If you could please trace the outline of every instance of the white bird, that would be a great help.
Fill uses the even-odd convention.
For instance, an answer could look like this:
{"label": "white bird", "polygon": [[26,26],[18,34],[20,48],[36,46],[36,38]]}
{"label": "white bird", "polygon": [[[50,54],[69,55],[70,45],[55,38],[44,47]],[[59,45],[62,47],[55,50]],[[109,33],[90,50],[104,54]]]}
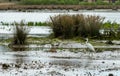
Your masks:
{"label": "white bird", "polygon": [[93,46],[93,45],[88,42],[88,38],[84,39],[86,40],[85,44],[87,48],[88,48],[90,52],[96,52]]}

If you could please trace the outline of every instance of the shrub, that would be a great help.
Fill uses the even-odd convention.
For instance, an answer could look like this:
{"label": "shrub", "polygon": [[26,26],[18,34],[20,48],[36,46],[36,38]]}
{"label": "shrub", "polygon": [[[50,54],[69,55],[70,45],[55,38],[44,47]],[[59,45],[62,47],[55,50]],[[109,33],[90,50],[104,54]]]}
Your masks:
{"label": "shrub", "polygon": [[115,22],[113,22],[113,23],[109,21],[107,22],[105,22],[102,27],[103,30],[104,28],[104,37],[101,38],[111,39],[110,40],[117,38],[120,38],[120,33],[119,29],[120,31],[119,24]]}
{"label": "shrub", "polygon": [[12,44],[15,45],[22,45],[26,44],[26,39],[29,32],[29,30],[28,26],[24,26],[26,25],[22,22],[19,24],[15,23],[14,30],[15,28],[14,33],[13,40]]}
{"label": "shrub", "polygon": [[53,32],[55,37],[69,38],[81,36],[79,37],[85,37],[92,36],[90,37],[99,36],[99,30],[101,26],[103,23],[104,18],[102,18],[98,16],[93,16],[87,15],[87,16],[82,14],[79,14],[75,15],[59,15],[51,17],[49,18],[51,19]]}

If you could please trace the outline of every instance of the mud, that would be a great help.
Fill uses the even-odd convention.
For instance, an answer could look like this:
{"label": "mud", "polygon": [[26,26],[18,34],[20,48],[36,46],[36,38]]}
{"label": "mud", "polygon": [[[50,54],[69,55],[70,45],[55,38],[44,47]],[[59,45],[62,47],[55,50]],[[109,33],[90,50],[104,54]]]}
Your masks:
{"label": "mud", "polygon": [[56,52],[53,52],[47,51],[51,49],[47,49],[30,50],[22,51],[12,51],[12,48],[11,51],[0,51],[0,75],[3,76],[7,75],[8,76],[44,76],[109,76],[107,75],[112,74],[115,76],[119,76],[120,72],[120,51],[118,50],[101,52],[97,53],[90,53],[86,52],[86,53],[80,51],[76,53],[77,52],[70,52],[70,49],[56,49]]}

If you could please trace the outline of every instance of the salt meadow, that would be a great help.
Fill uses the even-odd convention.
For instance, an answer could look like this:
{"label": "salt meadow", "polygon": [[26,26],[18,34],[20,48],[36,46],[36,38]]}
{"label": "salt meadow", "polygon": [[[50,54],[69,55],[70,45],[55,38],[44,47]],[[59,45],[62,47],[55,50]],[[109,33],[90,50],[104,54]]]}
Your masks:
{"label": "salt meadow", "polygon": [[[109,30],[111,28],[112,28],[119,33],[118,30],[119,26],[119,19],[120,15],[118,11],[96,11],[90,10],[70,11],[62,10],[61,13],[57,12],[53,10],[53,12],[48,10],[47,10],[49,13],[41,11],[36,12],[28,12],[8,11],[1,11],[0,14],[0,20],[1,24],[0,29],[1,36],[0,37],[1,41],[0,44],[0,59],[0,75],[3,76],[8,75],[23,76],[23,75],[27,76],[31,75],[32,76],[80,76],[119,76],[120,70],[119,65],[120,67],[120,62],[119,58],[120,54],[120,48],[119,34],[118,35],[114,37],[115,34],[113,32],[112,36],[103,35],[101,38],[90,35],[84,37],[80,37],[83,35],[74,36],[71,38],[66,38],[65,35],[68,35],[68,32],[64,31],[67,34],[59,34],[62,36],[58,36],[54,37],[52,33],[56,32],[54,31],[53,30],[55,25],[50,26],[52,25],[48,22],[52,20],[53,20],[52,24],[57,24],[57,17],[59,22],[60,18],[64,18],[60,25],[64,26],[65,24],[67,27],[67,23],[64,22],[70,19],[71,20],[68,25],[74,23],[74,19],[69,15],[75,15],[74,18],[76,19],[80,17],[78,16],[85,18],[80,14],[86,15],[90,15],[89,18],[93,18],[93,20],[95,19],[99,22],[95,22],[100,25],[102,21],[98,21],[104,19],[103,22],[104,24],[102,28]],[[23,27],[14,27],[15,24],[20,25],[22,25],[21,22],[22,21],[27,24],[31,22],[34,26],[29,26],[29,32],[27,36],[26,37],[26,41],[27,43],[23,45],[10,45],[12,44],[10,43],[15,44],[13,39],[16,39],[16,32],[14,35],[15,29],[15,28],[23,32],[24,35],[24,31],[18,28],[25,28]],[[90,51],[86,48],[84,39],[85,37],[89,37],[89,42],[93,45],[96,51],[93,55],[94,56],[90,56]],[[34,23],[41,23],[43,25],[41,26],[35,26],[37,24]],[[107,43],[107,41],[112,41],[112,44]],[[56,30],[60,32],[62,30]],[[94,26],[89,25],[92,27]],[[100,17],[95,17],[98,16]]]}

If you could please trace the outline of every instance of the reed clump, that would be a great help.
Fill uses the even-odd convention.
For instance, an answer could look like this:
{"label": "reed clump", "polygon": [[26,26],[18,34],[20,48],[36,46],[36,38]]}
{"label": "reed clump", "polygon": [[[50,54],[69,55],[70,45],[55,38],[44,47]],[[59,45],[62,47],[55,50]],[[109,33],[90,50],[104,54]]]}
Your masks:
{"label": "reed clump", "polygon": [[12,45],[23,45],[27,44],[26,39],[27,41],[27,38],[30,28],[23,23],[25,22],[21,22],[20,24],[15,23],[14,27],[14,31],[13,38]]}
{"label": "reed clump", "polygon": [[103,25],[104,18],[103,17],[88,15],[79,14],[75,15],[69,15],[63,14],[65,15],[59,15],[51,17],[50,16],[53,31],[54,35],[54,37],[70,38],[77,37],[93,37],[101,35],[99,33],[99,31],[101,27],[101,25]]}

